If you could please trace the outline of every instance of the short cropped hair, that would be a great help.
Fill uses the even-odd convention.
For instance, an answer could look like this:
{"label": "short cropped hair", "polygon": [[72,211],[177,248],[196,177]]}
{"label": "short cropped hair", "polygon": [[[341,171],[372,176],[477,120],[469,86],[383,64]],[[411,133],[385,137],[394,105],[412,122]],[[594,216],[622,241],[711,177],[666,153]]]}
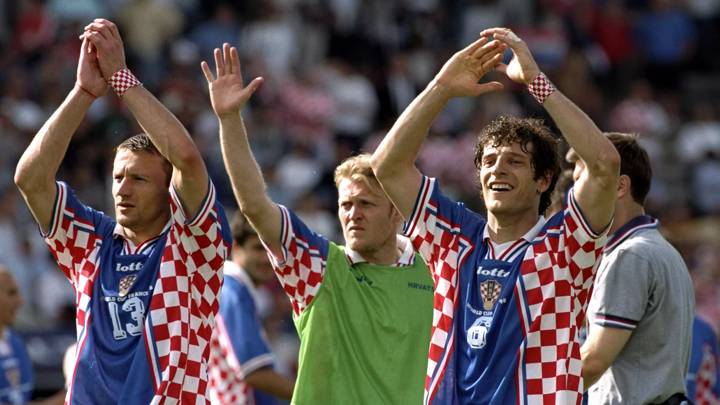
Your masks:
{"label": "short cropped hair", "polygon": [[242,246],[249,237],[257,236],[257,232],[246,218],[242,212],[238,210],[233,216],[230,224],[232,236],[234,241],[238,246]]}
{"label": "short cropped hair", "polygon": [[362,182],[369,187],[375,188],[379,188],[380,185],[372,169],[370,162],[370,155],[366,153],[346,158],[335,170],[334,175],[334,180],[336,187],[339,187],[340,182],[345,179]]}
{"label": "short cropped hair", "polygon": [[636,203],[643,205],[650,190],[652,178],[652,169],[649,157],[646,151],[638,141],[638,135],[625,133],[612,132],[605,134],[617,150],[621,158],[621,163],[620,174],[628,176],[631,182],[631,196]]}
{"label": "short cropped hair", "polygon": [[127,139],[117,146],[116,153],[121,150],[127,150],[133,152],[144,152],[156,155],[164,159],[164,168],[166,172],[169,184],[173,168],[170,162],[163,156],[145,133],[140,133]]}
{"label": "short cropped hair", "polygon": [[551,175],[551,181],[548,189],[541,194],[538,214],[543,215],[551,203],[551,197],[561,170],[558,141],[547,126],[540,119],[522,118],[502,115],[485,126],[479,135],[475,150],[474,162],[479,176],[484,148],[488,146],[492,147],[505,146],[518,143],[523,151],[531,156],[531,164],[534,169],[534,181],[546,175]]}

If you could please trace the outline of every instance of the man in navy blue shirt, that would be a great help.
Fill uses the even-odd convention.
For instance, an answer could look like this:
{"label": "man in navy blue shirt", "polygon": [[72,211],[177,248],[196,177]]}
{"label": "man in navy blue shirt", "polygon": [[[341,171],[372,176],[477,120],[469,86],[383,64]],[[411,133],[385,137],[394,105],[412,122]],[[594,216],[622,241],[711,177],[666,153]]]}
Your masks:
{"label": "man in navy blue shirt", "polygon": [[17,313],[22,304],[22,298],[17,284],[9,270],[4,265],[0,265],[0,404],[23,404],[29,401],[33,386],[33,376],[31,362],[20,336],[10,328],[14,321]]}

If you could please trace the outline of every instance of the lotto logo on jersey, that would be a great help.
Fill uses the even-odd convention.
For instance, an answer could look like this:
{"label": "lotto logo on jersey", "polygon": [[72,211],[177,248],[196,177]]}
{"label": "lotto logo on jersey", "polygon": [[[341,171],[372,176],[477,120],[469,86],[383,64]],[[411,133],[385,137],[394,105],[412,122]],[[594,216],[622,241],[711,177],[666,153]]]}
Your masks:
{"label": "lotto logo on jersey", "polygon": [[119,272],[128,272],[139,271],[143,268],[143,263],[141,262],[135,262],[137,263],[132,263],[128,265],[121,265],[119,262],[116,266],[116,271]]}
{"label": "lotto logo on jersey", "polygon": [[476,271],[476,274],[484,276],[497,277],[506,278],[510,275],[510,271],[495,268],[491,269],[486,269],[481,266],[480,265]]}

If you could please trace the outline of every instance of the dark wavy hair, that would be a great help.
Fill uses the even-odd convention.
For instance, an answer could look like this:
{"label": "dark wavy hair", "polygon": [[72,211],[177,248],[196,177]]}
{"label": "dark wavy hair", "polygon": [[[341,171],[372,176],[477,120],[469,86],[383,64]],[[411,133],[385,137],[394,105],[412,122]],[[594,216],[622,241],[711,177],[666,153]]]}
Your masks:
{"label": "dark wavy hair", "polygon": [[546,175],[551,175],[550,187],[540,195],[539,214],[543,215],[551,203],[551,197],[561,170],[559,150],[559,143],[551,131],[540,119],[522,118],[502,115],[485,126],[479,135],[475,150],[474,164],[477,169],[477,175],[479,176],[484,148],[488,146],[492,147],[505,146],[517,143],[521,146],[522,151],[529,154],[531,158],[531,164],[534,170],[534,181]]}

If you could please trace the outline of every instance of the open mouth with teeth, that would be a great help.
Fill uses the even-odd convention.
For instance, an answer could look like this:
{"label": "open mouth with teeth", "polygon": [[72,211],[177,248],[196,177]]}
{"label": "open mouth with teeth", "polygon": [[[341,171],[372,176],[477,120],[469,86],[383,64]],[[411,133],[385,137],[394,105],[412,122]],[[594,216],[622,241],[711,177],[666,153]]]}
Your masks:
{"label": "open mouth with teeth", "polygon": [[489,189],[490,187],[490,190],[498,192],[511,191],[513,187],[510,185],[506,183],[491,183]]}

